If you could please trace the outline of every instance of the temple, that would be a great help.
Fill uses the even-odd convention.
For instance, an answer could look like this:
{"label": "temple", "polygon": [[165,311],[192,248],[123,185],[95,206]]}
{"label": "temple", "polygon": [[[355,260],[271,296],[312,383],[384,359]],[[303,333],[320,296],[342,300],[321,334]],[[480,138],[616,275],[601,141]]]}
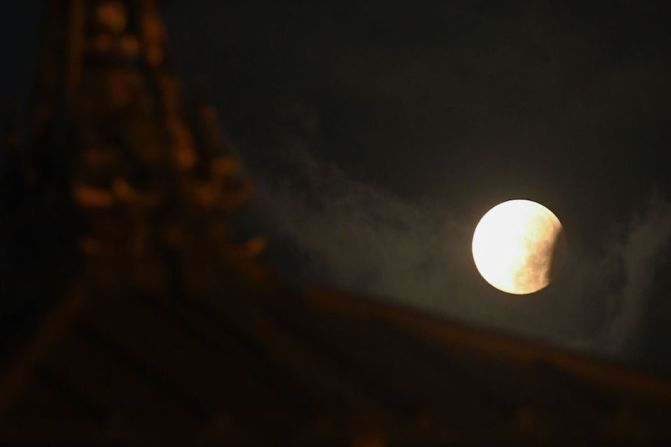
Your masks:
{"label": "temple", "polygon": [[8,334],[0,377],[0,439],[7,443],[75,443],[284,444],[380,446],[390,444],[634,445],[671,440],[671,381],[573,353],[452,322],[341,290],[292,288],[263,261],[264,239],[258,235],[239,240],[234,233],[236,215],[254,192],[220,133],[215,112],[201,97],[186,102],[170,66],[160,0],[53,0],[48,3],[36,104],[27,137],[18,142],[8,130],[3,148],[0,290],[11,311],[2,318]]}

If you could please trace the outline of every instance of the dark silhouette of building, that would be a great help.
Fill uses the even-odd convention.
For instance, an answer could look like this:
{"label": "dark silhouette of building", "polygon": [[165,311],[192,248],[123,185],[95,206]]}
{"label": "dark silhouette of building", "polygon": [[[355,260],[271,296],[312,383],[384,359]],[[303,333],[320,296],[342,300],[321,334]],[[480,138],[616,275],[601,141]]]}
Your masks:
{"label": "dark silhouette of building", "polygon": [[16,315],[35,316],[15,321],[0,382],[0,438],[9,443],[107,443],[346,444],[372,446],[389,444],[550,445],[640,444],[671,441],[671,382],[557,349],[451,323],[412,310],[333,290],[297,290],[286,285],[258,258],[264,247],[260,236],[236,242],[232,232],[236,212],[252,192],[218,133],[214,110],[200,101],[184,104],[178,83],[169,70],[159,1],[51,0],[46,18],[42,67],[30,140],[6,146],[3,204],[1,284],[3,299],[16,305]]}

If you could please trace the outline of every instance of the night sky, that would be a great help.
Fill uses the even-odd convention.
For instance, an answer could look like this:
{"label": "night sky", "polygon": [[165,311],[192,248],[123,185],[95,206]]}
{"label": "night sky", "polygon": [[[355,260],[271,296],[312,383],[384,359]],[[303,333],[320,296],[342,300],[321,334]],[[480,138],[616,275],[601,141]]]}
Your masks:
{"label": "night sky", "polygon": [[[671,11],[652,2],[483,2],[297,1],[170,1],[166,16],[174,65],[188,95],[193,81],[205,85],[208,99],[218,109],[222,125],[258,189],[250,218],[269,238],[268,260],[297,284],[328,284],[416,307],[455,319],[528,336],[671,373],[671,179],[670,175],[671,106]],[[471,234],[480,217],[492,206],[510,198],[526,198],[540,202],[555,212],[565,226],[571,252],[563,272],[548,289],[529,296],[508,296],[487,285],[476,272],[470,253]],[[30,102],[39,20],[35,1],[6,4],[0,44],[6,62],[0,76],[0,99],[5,104],[14,91],[24,111]]]}

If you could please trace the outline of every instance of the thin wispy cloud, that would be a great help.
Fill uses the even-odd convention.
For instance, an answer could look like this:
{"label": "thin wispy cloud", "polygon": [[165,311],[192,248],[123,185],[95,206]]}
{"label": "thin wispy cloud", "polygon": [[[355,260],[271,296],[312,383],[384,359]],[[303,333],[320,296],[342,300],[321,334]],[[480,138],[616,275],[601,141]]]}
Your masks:
{"label": "thin wispy cloud", "polygon": [[620,235],[604,242],[604,250],[596,254],[574,244],[565,270],[551,287],[537,296],[523,298],[503,296],[484,283],[476,272],[471,258],[470,243],[475,222],[451,214],[439,200],[428,198],[420,203],[407,200],[353,178],[335,165],[319,162],[305,149],[293,148],[285,158],[290,174],[268,180],[260,185],[257,204],[280,237],[290,240],[297,250],[309,260],[303,267],[306,275],[316,282],[364,293],[445,315],[451,318],[543,338],[549,341],[613,356],[626,356],[628,346],[637,343],[638,329],[646,315],[655,266],[671,236],[671,205],[661,198],[651,200],[644,212],[633,217]]}

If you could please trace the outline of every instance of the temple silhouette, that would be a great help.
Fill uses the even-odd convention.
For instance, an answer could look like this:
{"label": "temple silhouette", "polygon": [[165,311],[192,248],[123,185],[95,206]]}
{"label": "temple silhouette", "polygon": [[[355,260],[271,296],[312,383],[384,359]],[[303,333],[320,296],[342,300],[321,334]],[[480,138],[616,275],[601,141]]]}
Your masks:
{"label": "temple silhouette", "polygon": [[292,287],[263,260],[263,236],[238,237],[235,218],[254,192],[220,133],[214,109],[198,94],[186,102],[170,66],[160,0],[50,0],[45,18],[40,72],[32,119],[26,138],[18,138],[10,124],[3,135],[0,291],[9,311],[3,319],[6,344],[0,376],[0,439],[3,443],[72,444],[280,444],[381,446],[400,444],[493,445],[634,445],[671,442],[671,381],[567,351],[444,320],[419,311],[336,290]]}

